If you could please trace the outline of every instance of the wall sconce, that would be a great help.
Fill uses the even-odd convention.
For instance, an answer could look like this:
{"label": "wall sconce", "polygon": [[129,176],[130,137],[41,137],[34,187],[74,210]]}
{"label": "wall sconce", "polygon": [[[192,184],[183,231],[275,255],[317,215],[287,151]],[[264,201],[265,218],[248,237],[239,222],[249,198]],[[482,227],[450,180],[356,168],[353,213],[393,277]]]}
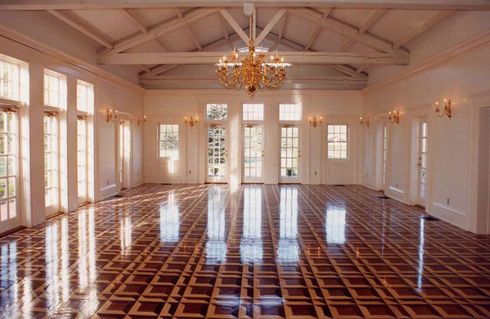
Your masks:
{"label": "wall sconce", "polygon": [[444,106],[444,108],[441,112],[441,109],[439,107],[439,103],[437,100],[435,103],[435,110],[436,116],[440,117],[438,118],[444,118],[442,117],[447,116],[450,120],[452,117],[451,100],[449,99],[445,99],[443,100]]}
{"label": "wall sconce", "polygon": [[391,124],[399,124],[400,122],[400,114],[399,110],[394,110],[389,112],[389,118],[388,118]]}
{"label": "wall sconce", "polygon": [[118,117],[118,112],[117,110],[107,109],[106,112],[106,122],[115,121]]}
{"label": "wall sconce", "polygon": [[360,117],[360,125],[369,128],[370,124],[370,120],[369,117],[365,118],[365,119],[362,117]]}
{"label": "wall sconce", "polygon": [[199,118],[196,115],[195,117],[191,116],[189,117],[185,116],[184,118],[184,122],[186,126],[192,127],[198,123]]}
{"label": "wall sconce", "polygon": [[145,113],[143,116],[143,122],[146,123],[147,121],[147,116]]}
{"label": "wall sconce", "polygon": [[323,118],[321,116],[317,118],[318,117],[314,116],[312,117],[308,117],[310,126],[314,127],[315,129],[318,125],[322,124],[323,120]]}

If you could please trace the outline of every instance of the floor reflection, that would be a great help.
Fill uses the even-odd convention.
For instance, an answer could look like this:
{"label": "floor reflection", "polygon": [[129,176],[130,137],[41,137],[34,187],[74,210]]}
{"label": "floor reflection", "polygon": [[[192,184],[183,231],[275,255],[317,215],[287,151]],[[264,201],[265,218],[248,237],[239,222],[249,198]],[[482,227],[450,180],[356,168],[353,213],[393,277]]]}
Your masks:
{"label": "floor reflection", "polygon": [[346,210],[344,206],[328,204],[326,208],[325,224],[326,240],[328,244],[343,244],[345,241],[346,215]]}
{"label": "floor reflection", "polygon": [[225,260],[226,256],[225,227],[225,205],[226,195],[223,189],[218,187],[211,187],[208,191],[208,201],[207,224],[207,231],[206,254],[206,262],[209,264],[217,264]]}
{"label": "floor reflection", "polygon": [[167,202],[160,207],[160,241],[167,243],[176,243],[179,239],[179,228],[180,224],[179,207],[176,201],[174,191],[170,191],[168,197]]}
{"label": "floor reflection", "polygon": [[298,191],[296,187],[281,187],[280,192],[279,215],[280,213],[279,237],[277,253],[277,260],[281,263],[296,263],[299,259],[299,245],[297,240],[298,230]]}
{"label": "floor reflection", "polygon": [[263,251],[261,234],[262,222],[262,189],[259,187],[251,187],[243,189],[243,229],[242,238],[240,244],[240,251],[241,261],[244,263],[262,263]]}
{"label": "floor reflection", "polygon": [[126,212],[127,213],[123,213],[120,217],[120,240],[121,254],[125,255],[125,254],[129,253],[130,247],[131,247],[132,237],[132,224],[131,215]]}

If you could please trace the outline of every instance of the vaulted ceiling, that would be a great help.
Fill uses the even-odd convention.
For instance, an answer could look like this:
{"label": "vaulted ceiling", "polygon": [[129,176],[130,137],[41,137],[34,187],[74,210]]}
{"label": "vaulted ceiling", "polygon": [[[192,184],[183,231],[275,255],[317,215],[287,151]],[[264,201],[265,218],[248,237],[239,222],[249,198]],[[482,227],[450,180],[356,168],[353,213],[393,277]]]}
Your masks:
{"label": "vaulted ceiling", "polygon": [[338,0],[328,1],[257,1],[253,8],[253,22],[250,30],[249,19],[245,14],[242,1],[176,1],[156,0],[126,1],[108,0],[103,2],[91,0],[80,1],[32,0],[1,0],[0,10],[39,10],[46,11],[100,45],[97,61],[101,64],[138,66],[141,86],[148,88],[217,88],[214,63],[223,55],[234,48],[244,48],[250,31],[260,43],[263,48],[277,51],[293,64],[288,73],[286,88],[332,89],[360,89],[366,86],[370,70],[381,65],[393,64],[402,65],[409,64],[411,44],[416,38],[459,10],[490,9],[490,1],[472,0],[462,1],[382,0],[353,1],[346,3]]}

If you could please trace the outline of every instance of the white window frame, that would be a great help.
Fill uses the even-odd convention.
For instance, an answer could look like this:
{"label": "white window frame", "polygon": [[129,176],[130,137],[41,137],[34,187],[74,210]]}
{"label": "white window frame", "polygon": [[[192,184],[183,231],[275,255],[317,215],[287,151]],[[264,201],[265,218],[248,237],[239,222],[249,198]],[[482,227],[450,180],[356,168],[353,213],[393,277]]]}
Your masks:
{"label": "white window frame", "polygon": [[[56,176],[54,180],[56,184],[50,186],[45,184],[45,187],[49,187],[45,191],[45,198],[46,216],[49,216],[59,212],[60,206],[60,166],[59,159],[60,155],[59,138],[59,115],[55,112],[45,112],[43,119],[43,123],[48,117],[50,121],[54,118],[56,119],[56,124],[54,130],[56,131],[46,132],[46,123],[43,127],[44,131],[45,144],[46,146],[46,139],[52,138],[52,142],[54,141],[56,144],[53,149],[48,150],[50,155],[51,153],[51,157],[47,158],[46,153],[46,149],[44,149],[45,155],[44,171],[45,175],[50,172],[54,171],[57,176]],[[54,189],[56,194],[55,195],[51,194],[53,196],[57,197],[48,202],[48,196],[49,189]],[[51,168],[50,164],[54,164],[54,168]]]}
{"label": "white window frame", "polygon": [[[24,103],[28,101],[29,91],[29,79],[28,64],[22,61],[11,57],[6,55],[0,54],[0,98],[9,101],[22,102]],[[9,73],[14,72],[13,78],[14,76],[13,82],[15,85],[11,85],[7,86],[7,90],[11,93],[6,93],[3,88],[5,87],[4,83],[6,79],[3,77],[5,76],[4,72],[5,68],[10,68]],[[12,83],[12,80],[7,81]]]}
{"label": "white window frame", "polygon": [[265,114],[264,111],[264,103],[243,103],[242,108],[242,118],[243,122],[248,122],[246,123],[255,122],[260,122],[260,123],[264,121]]}
{"label": "white window frame", "polygon": [[[303,108],[301,103],[282,103],[280,104],[279,105],[279,122],[300,122],[303,118]],[[299,111],[293,109],[296,107],[300,108],[299,109]],[[297,117],[294,116],[297,115]]]}
{"label": "white window frame", "polygon": [[[329,123],[331,124],[327,124],[327,159],[329,160],[340,161],[344,161],[349,160],[349,156],[350,136],[350,127],[348,124],[340,123]],[[346,137],[345,141],[332,141],[332,143],[329,139],[329,134],[330,136],[329,129],[331,127],[340,127],[345,125],[346,129],[346,134],[345,132]],[[345,157],[341,155],[340,157],[334,156],[330,157],[330,147],[334,145],[336,143],[346,144],[345,145]],[[334,149],[333,152],[337,151],[341,153],[343,151]],[[336,134],[338,133],[334,133],[332,134]]]}
{"label": "white window frame", "polygon": [[[164,159],[169,160],[179,160],[180,156],[180,126],[179,124],[171,123],[158,123],[158,146],[157,150],[158,154],[158,158],[164,160]],[[168,131],[167,129],[165,132],[170,132],[174,136],[176,132],[177,140],[177,148],[175,149],[161,149],[161,144],[163,140],[162,137],[162,126],[172,126],[172,130]],[[173,155],[172,152],[176,152],[176,155]],[[162,156],[162,152],[163,150],[164,154]],[[173,129],[176,128],[176,131]],[[170,154],[166,153],[170,152]]]}
{"label": "white window frame", "polygon": [[[77,79],[77,180],[78,202],[79,206],[83,205],[89,202],[91,196],[90,192],[92,179],[90,173],[91,164],[90,157],[92,153],[91,148],[92,143],[90,143],[91,136],[89,129],[92,125],[90,121],[92,120],[91,116],[94,112],[95,96],[95,89],[93,84],[79,79]],[[81,168],[80,163],[80,154],[82,150],[79,145],[81,141],[83,142],[85,147],[84,153],[85,161],[85,168]],[[85,128],[85,139],[82,141],[79,131],[79,123],[83,121],[84,122]],[[80,170],[84,171],[85,177],[85,181],[80,181]],[[86,194],[81,192],[82,188],[86,188],[82,191]]]}
{"label": "white window frame", "polygon": [[[67,79],[66,75],[47,69],[44,69],[44,103],[45,107],[49,107],[61,109],[66,109],[67,101]],[[52,96],[56,97],[57,103],[52,103],[51,99]]]}

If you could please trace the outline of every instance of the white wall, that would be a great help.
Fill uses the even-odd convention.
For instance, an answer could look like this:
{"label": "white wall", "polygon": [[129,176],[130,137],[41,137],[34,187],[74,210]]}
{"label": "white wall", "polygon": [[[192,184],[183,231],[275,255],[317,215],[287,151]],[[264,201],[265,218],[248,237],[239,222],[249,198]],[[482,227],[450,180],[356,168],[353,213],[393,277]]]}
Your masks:
{"label": "white wall", "polygon": [[[377,129],[383,122],[387,122],[387,111],[400,107],[402,122],[398,125],[390,125],[389,157],[386,193],[390,196],[408,204],[415,204],[416,195],[413,187],[414,179],[416,148],[416,136],[413,132],[419,118],[427,117],[429,128],[429,189],[426,210],[431,214],[467,230],[477,231],[476,206],[477,180],[478,122],[479,108],[489,105],[490,85],[489,79],[490,69],[489,59],[490,51],[488,25],[490,21],[488,14],[472,13],[459,14],[449,25],[444,25],[425,34],[412,49],[412,56],[422,56],[428,51],[438,56],[420,60],[394,74],[387,72],[388,76],[377,78],[371,86],[364,90],[364,113],[377,120],[367,132],[364,138],[363,183],[370,188],[378,188],[375,178],[380,139],[376,139]],[[451,120],[437,118],[434,114],[433,102],[445,98],[451,99],[453,106],[454,116]],[[452,30],[460,42],[457,50],[451,50],[442,44]],[[465,34],[466,29],[468,38],[462,40],[461,36]]]}
{"label": "white wall", "polygon": [[[251,100],[243,91],[223,90],[190,90],[174,91],[157,90],[145,92],[145,112],[149,120],[145,123],[144,138],[144,150],[145,182],[158,182],[201,183],[205,181],[206,130],[202,120],[194,128],[186,128],[183,122],[184,116],[196,115],[203,119],[205,104],[210,103],[227,103],[229,110],[228,126],[230,131],[229,157],[231,174],[228,179],[233,184],[241,182],[241,163],[242,141],[241,110],[243,103],[263,103],[265,111],[265,136],[264,183],[276,184],[279,180],[278,107],[279,103],[301,103],[303,107],[303,119],[300,124],[302,131],[301,183],[353,184],[358,182],[359,152],[359,119],[362,109],[362,97],[359,91],[261,91]],[[179,160],[180,167],[173,176],[165,176],[157,158],[157,124],[180,124],[181,138],[187,140],[187,146],[182,146],[182,151],[187,152],[187,162]],[[349,159],[345,161],[326,161],[326,123],[349,124]],[[324,124],[314,129],[308,125],[308,116],[323,116]]]}
{"label": "white wall", "polygon": [[[94,84],[95,100],[94,128],[95,132],[95,190],[91,197],[96,201],[115,193],[117,189],[113,187],[116,181],[115,156],[115,122],[105,122],[105,109],[110,108],[142,115],[143,101],[143,90],[129,83],[125,86],[121,85],[121,80],[116,83],[70,63],[57,56],[48,55],[23,44],[0,36],[0,53],[29,63],[30,90],[28,106],[21,113],[23,147],[21,156],[24,170],[22,174],[23,190],[20,195],[23,203],[23,225],[31,226],[41,223],[45,218],[44,202],[43,109],[43,72],[45,68],[67,75],[68,91],[68,114],[75,115],[75,106],[76,78]],[[68,200],[63,210],[71,210],[77,208],[76,196],[72,196],[76,189],[76,127],[70,126],[67,132],[67,140],[68,158],[67,169],[69,177],[68,186]],[[143,126],[134,124],[133,145],[133,161],[132,166],[133,186],[142,183],[142,160],[141,155]],[[71,119],[68,123],[76,126],[76,120]]]}

